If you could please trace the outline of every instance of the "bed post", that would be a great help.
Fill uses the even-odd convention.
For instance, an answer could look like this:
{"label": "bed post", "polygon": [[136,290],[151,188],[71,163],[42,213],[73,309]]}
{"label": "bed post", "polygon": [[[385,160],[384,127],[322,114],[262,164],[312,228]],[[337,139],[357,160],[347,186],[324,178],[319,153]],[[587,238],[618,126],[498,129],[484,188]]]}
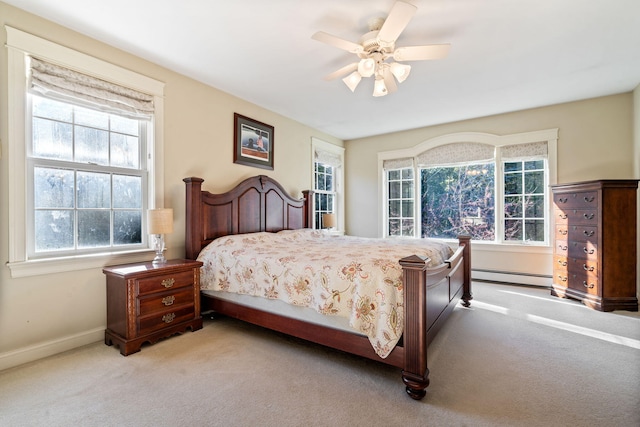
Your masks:
{"label": "bed post", "polygon": [[201,244],[204,239],[201,214],[202,210],[201,206],[202,198],[201,190],[203,179],[195,177],[187,177],[182,180],[186,183],[185,236],[185,248],[186,258],[195,260],[201,249]]}
{"label": "bed post", "polygon": [[426,273],[428,258],[413,255],[402,259],[399,262],[403,269],[404,308],[405,312],[404,337],[404,367],[402,371],[402,377],[408,395],[415,400],[421,400],[426,394],[425,388],[429,385],[429,371],[427,365],[427,347],[426,284]]}
{"label": "bed post", "polygon": [[312,228],[314,221],[314,190],[303,190],[304,206],[304,210],[305,210],[303,214],[305,223],[303,228]]}
{"label": "bed post", "polygon": [[464,247],[463,252],[464,273],[463,294],[461,298],[462,300],[462,304],[465,308],[470,306],[470,302],[473,298],[471,290],[471,236],[467,235],[458,235],[459,245]]}

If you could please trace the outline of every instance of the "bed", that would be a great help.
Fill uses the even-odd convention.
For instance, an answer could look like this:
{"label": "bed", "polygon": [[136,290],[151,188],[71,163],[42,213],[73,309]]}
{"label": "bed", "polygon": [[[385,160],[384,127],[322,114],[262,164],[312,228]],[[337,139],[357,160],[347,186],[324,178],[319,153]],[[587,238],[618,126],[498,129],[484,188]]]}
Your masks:
{"label": "bed", "polygon": [[[467,308],[472,298],[470,272],[470,237],[459,236],[458,246],[439,262],[432,262],[437,255],[427,256],[417,247],[387,265],[400,270],[399,278],[391,280],[391,288],[400,289],[400,301],[395,305],[399,319],[386,315],[386,324],[401,324],[401,331],[376,331],[378,337],[388,338],[396,332],[397,337],[378,345],[365,328],[355,329],[351,319],[320,312],[296,301],[289,305],[277,299],[255,297],[246,293],[232,293],[215,290],[205,279],[209,274],[206,258],[201,281],[201,310],[235,318],[309,341],[400,368],[407,395],[416,400],[424,398],[429,381],[429,371],[427,363],[427,348],[460,300]],[[248,246],[276,248],[271,239],[283,239],[288,242],[298,239],[309,248],[318,244],[326,254],[328,244],[339,245],[342,238],[329,236],[325,233],[311,230],[313,210],[313,191],[304,191],[302,199],[291,197],[276,180],[260,174],[244,180],[228,192],[215,194],[202,190],[203,179],[195,177],[185,178],[186,190],[186,233],[185,250],[187,259],[202,259],[212,246],[231,246],[245,242]],[[323,270],[320,266],[314,267],[305,251],[299,250],[287,261],[300,262],[302,256],[307,269]],[[253,257],[253,270],[270,269],[262,261],[271,253],[264,252]],[[337,295],[331,293],[332,285],[326,288],[330,303],[317,304],[333,310]],[[245,253],[248,249],[235,247],[233,254]],[[384,253],[397,253],[398,247],[393,251],[385,248]],[[350,239],[365,244],[364,239]],[[421,240],[413,240],[411,245],[417,245]],[[391,299],[383,299],[386,307]],[[402,239],[382,239],[389,242]],[[325,273],[322,280],[329,281]],[[268,271],[274,278],[278,275]]]}

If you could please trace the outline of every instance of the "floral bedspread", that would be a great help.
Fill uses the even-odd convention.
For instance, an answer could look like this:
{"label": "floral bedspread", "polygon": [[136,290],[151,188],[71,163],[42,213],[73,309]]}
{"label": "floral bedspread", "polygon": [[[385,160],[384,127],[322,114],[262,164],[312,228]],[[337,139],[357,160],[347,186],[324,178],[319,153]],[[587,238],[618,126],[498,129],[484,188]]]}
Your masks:
{"label": "floral bedspread", "polygon": [[323,314],[348,317],[350,326],[368,337],[376,353],[383,358],[387,357],[402,335],[404,315],[403,306],[402,269],[397,260],[414,254],[429,257],[431,266],[439,265],[454,252],[444,243],[421,239],[376,239],[347,236],[331,236],[321,231],[302,229],[270,233],[266,232],[220,237],[204,248],[197,259],[204,263],[201,272],[201,288],[278,299],[294,305],[310,307]]}

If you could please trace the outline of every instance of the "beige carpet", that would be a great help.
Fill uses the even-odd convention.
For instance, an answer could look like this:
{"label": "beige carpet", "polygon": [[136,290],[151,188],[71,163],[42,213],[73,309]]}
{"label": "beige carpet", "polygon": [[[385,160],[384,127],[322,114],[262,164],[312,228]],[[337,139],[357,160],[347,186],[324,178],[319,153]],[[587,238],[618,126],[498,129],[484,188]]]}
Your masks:
{"label": "beige carpet", "polygon": [[202,330],[177,336],[143,348],[141,352],[124,358],[115,348],[99,343],[0,372],[0,426],[431,426],[640,426],[640,318],[637,312],[599,313],[574,302],[552,298],[545,289],[476,283],[471,309],[458,308],[430,348],[431,383],[425,400],[415,402],[405,395],[398,369],[350,356],[229,319],[207,320]]}

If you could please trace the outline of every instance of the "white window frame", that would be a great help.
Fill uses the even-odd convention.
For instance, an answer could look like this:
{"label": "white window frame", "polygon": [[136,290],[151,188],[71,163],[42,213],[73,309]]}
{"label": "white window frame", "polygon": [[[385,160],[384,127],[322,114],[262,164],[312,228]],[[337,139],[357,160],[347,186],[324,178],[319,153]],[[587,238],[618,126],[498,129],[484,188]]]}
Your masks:
{"label": "white window frame", "polygon": [[28,258],[28,215],[27,144],[30,126],[27,105],[27,57],[32,55],[61,66],[152,95],[154,99],[154,117],[148,129],[147,159],[149,174],[147,191],[148,208],[164,206],[163,169],[163,149],[164,83],[11,27],[5,26],[7,34],[8,64],[8,155],[10,159],[8,163],[9,235],[9,267],[13,278],[101,267],[113,263],[142,261],[148,259],[152,248],[131,251],[105,252],[89,255],[76,255],[38,259]]}
{"label": "white window frame", "polygon": [[[475,132],[465,132],[449,134],[427,140],[411,148],[382,152],[378,153],[379,187],[379,204],[382,216],[379,232],[379,237],[388,237],[388,198],[386,190],[387,184],[386,171],[383,166],[385,161],[410,158],[415,158],[426,151],[442,145],[464,142],[469,143],[478,143],[491,145],[497,148],[506,146],[546,141],[548,153],[547,163],[548,167],[548,185],[557,183],[557,150],[558,128],[538,131],[507,135],[498,135]],[[502,188],[502,159],[497,149],[498,153],[495,157],[496,174],[499,178],[496,184],[496,204],[496,212],[502,212],[504,192]],[[414,160],[414,176],[416,180],[414,215],[416,222],[415,237],[420,236],[421,228],[417,220],[420,214],[420,204],[421,190],[418,185],[420,181],[417,177],[420,169]],[[553,227],[553,216],[551,212],[551,204],[547,199],[546,208],[547,216],[546,243],[537,245],[547,250],[551,241],[549,234]],[[523,242],[477,242],[476,248],[482,245],[507,245],[511,247],[533,247]],[[501,236],[503,229],[502,221],[497,221],[496,235]]]}
{"label": "white window frame", "polygon": [[[336,230],[340,232],[344,231],[345,218],[344,205],[344,148],[316,138],[312,136],[311,141],[311,178],[312,186],[315,190],[315,164],[316,158],[315,153],[324,151],[340,158],[340,165],[334,168],[334,183],[335,191],[334,210],[337,222],[336,226]],[[312,228],[316,228],[315,219],[315,205],[314,207]]]}

